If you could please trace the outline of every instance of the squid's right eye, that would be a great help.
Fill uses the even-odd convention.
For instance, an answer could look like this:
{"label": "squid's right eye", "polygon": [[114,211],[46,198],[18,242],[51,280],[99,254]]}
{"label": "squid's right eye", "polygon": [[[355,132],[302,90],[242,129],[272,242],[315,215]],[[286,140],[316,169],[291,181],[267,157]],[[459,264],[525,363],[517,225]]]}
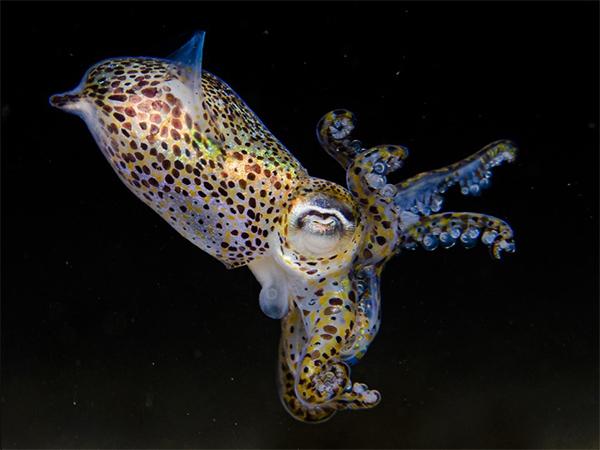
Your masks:
{"label": "squid's right eye", "polygon": [[322,257],[330,255],[351,240],[355,229],[354,218],[350,210],[341,203],[329,198],[316,197],[306,201],[298,202],[292,210],[289,218],[288,241],[294,250],[307,257]]}

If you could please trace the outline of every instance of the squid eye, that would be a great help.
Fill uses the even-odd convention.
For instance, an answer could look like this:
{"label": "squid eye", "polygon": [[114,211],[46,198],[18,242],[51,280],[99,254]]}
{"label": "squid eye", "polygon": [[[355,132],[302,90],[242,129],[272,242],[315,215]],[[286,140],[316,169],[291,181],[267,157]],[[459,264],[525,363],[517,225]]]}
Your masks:
{"label": "squid eye", "polygon": [[318,201],[313,201],[307,204],[299,204],[292,210],[288,238],[291,245],[295,250],[306,256],[324,256],[332,254],[351,239],[355,229],[353,216],[343,205],[335,205],[329,204],[321,206]]}
{"label": "squid eye", "polygon": [[308,211],[298,218],[297,227],[304,230],[310,234],[326,236],[332,236],[343,231],[343,226],[337,216],[333,214],[322,213],[318,211]]}

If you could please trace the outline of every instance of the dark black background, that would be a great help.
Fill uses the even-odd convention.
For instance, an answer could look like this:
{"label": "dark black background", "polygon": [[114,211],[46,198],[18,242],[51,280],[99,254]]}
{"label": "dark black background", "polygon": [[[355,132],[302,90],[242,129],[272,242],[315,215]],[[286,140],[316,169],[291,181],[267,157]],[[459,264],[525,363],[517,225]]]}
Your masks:
{"label": "dark black background", "polygon": [[[2,447],[345,447],[598,448],[598,3],[191,3],[2,3]],[[353,375],[383,393],[383,401],[375,410],[339,414],[326,424],[311,426],[294,421],[283,409],[276,395],[275,370],[279,323],[263,316],[258,307],[259,286],[247,269],[229,270],[182,238],[122,185],[102,156],[81,120],[48,107],[47,96],[74,87],[90,64],[111,56],[165,56],[183,44],[195,29],[207,30],[203,66],[228,82],[314,175],[343,183],[343,171],[317,145],[314,128],[322,113],[344,106],[358,114],[357,136],[367,144],[406,144],[412,151],[402,177],[447,165],[502,137],[515,140],[520,146],[519,162],[496,169],[492,189],[480,198],[464,198],[454,191],[447,196],[446,209],[486,212],[508,220],[515,230],[518,252],[497,263],[483,247],[401,255],[388,264],[382,280],[384,318],[380,334]]]}

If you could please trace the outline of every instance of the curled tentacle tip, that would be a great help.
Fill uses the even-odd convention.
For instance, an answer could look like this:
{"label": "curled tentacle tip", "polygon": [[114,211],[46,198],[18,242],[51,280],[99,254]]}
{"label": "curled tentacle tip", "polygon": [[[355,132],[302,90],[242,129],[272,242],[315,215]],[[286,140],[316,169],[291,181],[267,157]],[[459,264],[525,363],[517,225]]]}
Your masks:
{"label": "curled tentacle tip", "polygon": [[328,124],[328,128],[327,130],[333,139],[337,141],[341,140],[349,136],[355,127],[354,115],[350,111],[343,109],[339,109],[327,113],[322,119],[322,123]]}
{"label": "curled tentacle tip", "polygon": [[390,153],[395,153],[396,157],[402,160],[407,158],[410,154],[410,152],[408,148],[400,145],[392,145],[394,146],[389,146],[388,151],[389,149]]}
{"label": "curled tentacle tip", "polygon": [[379,404],[382,398],[380,393],[376,390],[368,390],[364,395],[365,403],[368,405],[373,407]]}
{"label": "curled tentacle tip", "polygon": [[405,159],[409,156],[409,149],[400,145],[381,145],[371,149],[381,156],[381,161],[385,170],[383,173],[388,173],[396,171],[402,167]]}
{"label": "curled tentacle tip", "polygon": [[510,253],[514,253],[516,250],[516,244],[512,239],[508,240],[502,239],[494,243],[492,247],[492,254],[495,259],[501,259],[502,252]]}
{"label": "curled tentacle tip", "polygon": [[507,153],[507,154],[511,159],[511,161],[515,159],[517,155],[518,151],[518,149],[517,145],[513,141],[507,140],[501,140],[498,144],[502,150],[503,151]]}
{"label": "curled tentacle tip", "polygon": [[497,155],[496,159],[492,161],[492,165],[497,165],[504,161],[510,162],[510,163],[514,162],[517,156],[518,149],[515,143],[509,140],[501,140],[493,143],[492,145],[496,151]]}
{"label": "curled tentacle tip", "polygon": [[369,390],[367,385],[360,383],[355,383],[353,388],[353,392],[359,396],[363,407],[367,408],[371,408],[377,406],[380,402],[382,397],[379,391],[375,390]]}
{"label": "curled tentacle tip", "polygon": [[352,131],[354,127],[352,123],[346,117],[341,119],[336,119],[333,124],[329,127],[332,137],[336,140],[340,140],[348,136]]}

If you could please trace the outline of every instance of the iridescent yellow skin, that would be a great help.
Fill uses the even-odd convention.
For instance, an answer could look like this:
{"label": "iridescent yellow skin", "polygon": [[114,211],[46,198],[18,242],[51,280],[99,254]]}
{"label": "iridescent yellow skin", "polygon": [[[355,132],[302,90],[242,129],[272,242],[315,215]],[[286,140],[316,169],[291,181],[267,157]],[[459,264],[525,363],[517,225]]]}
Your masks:
{"label": "iridescent yellow skin", "polygon": [[514,159],[515,149],[509,142],[498,142],[449,168],[420,175],[396,186],[387,184],[384,174],[398,168],[408,152],[401,146],[381,146],[366,150],[350,137],[355,118],[348,111],[334,111],[324,116],[318,126],[320,143],[347,171],[348,190],[329,181],[311,177],[226,83],[200,68],[203,33],[198,34],[171,58],[117,58],[93,65],[75,90],[51,97],[51,105],[82,116],[113,169],[131,191],[172,225],[183,236],[230,268],[248,266],[262,286],[259,300],[262,310],[270,317],[282,319],[279,370],[279,386],[282,403],[295,418],[309,422],[323,422],[340,409],[362,409],[376,406],[381,396],[361,383],[351,383],[349,366],[361,358],[378,331],[380,320],[379,278],[385,262],[402,248],[412,248],[418,243],[430,250],[440,244],[448,246],[458,239],[469,247],[482,231],[484,241],[494,249],[495,256],[514,249],[510,227],[498,219],[469,213],[430,214],[441,207],[440,192],[456,181],[466,185],[469,193],[489,179],[486,170],[504,161]]}

